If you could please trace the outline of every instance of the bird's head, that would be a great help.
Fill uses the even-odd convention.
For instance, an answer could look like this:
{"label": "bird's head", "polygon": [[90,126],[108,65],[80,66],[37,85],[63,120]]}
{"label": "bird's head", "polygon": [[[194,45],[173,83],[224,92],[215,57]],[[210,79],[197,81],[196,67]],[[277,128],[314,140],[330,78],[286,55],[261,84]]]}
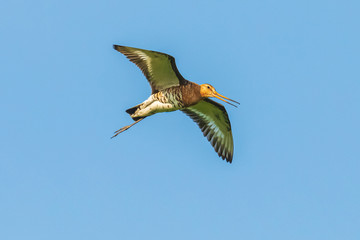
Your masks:
{"label": "bird's head", "polygon": [[227,103],[236,107],[238,107],[237,106],[223,99],[226,99],[235,103],[240,104],[238,102],[224,96],[216,92],[215,88],[209,84],[201,84],[200,87],[200,91],[201,97],[205,98],[214,97],[219,99]]}

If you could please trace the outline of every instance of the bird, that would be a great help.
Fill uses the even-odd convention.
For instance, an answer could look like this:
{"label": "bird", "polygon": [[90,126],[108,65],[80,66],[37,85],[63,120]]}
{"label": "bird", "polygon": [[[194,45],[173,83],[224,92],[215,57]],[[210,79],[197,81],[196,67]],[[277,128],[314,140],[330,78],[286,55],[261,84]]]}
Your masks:
{"label": "bird", "polygon": [[143,102],[133,107],[126,110],[126,111],[134,121],[132,124],[125,126],[114,132],[113,138],[151,115],[162,112],[169,112],[179,110],[186,114],[196,123],[215,150],[220,158],[230,163],[232,162],[234,148],[233,139],[230,121],[225,107],[221,104],[210,99],[211,96],[236,107],[240,103],[217,93],[214,87],[209,84],[202,84],[200,85],[185,79],[180,73],[175,63],[175,58],[170,55],[160,52],[118,45],[113,45],[113,48],[127,57],[132,62],[137,65],[145,76],[151,86],[152,92],[149,98]]}

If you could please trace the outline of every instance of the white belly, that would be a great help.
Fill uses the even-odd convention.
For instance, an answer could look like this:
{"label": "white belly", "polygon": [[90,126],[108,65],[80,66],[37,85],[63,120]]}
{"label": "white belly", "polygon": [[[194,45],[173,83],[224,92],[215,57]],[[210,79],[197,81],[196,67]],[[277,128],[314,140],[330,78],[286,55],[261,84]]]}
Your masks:
{"label": "white belly", "polygon": [[169,112],[178,110],[182,107],[175,105],[171,103],[164,103],[159,101],[155,95],[151,95],[147,100],[143,102],[131,117],[144,117],[152,115],[156,113],[165,112]]}

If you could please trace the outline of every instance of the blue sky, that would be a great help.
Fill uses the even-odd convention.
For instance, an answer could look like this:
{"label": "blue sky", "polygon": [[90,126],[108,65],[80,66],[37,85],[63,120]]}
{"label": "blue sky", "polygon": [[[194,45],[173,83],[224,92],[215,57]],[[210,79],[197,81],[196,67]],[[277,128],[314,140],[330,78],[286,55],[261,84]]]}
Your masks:
{"label": "blue sky", "polygon": [[[359,1],[86,1],[15,1],[2,2],[0,10],[0,58],[1,72],[0,105],[1,109],[0,180],[0,240],[37,239],[302,239],[360,239],[359,142],[360,64]],[[114,139],[110,139],[114,131],[132,122],[124,110],[145,100],[150,93],[150,88],[139,70],[123,56],[112,48],[112,43],[165,52],[174,56],[180,71],[185,78],[198,83],[210,83],[222,94],[242,103],[238,109],[226,105],[232,124],[235,146],[233,163],[229,164],[219,158],[196,125],[185,114],[178,112],[154,115]]]}

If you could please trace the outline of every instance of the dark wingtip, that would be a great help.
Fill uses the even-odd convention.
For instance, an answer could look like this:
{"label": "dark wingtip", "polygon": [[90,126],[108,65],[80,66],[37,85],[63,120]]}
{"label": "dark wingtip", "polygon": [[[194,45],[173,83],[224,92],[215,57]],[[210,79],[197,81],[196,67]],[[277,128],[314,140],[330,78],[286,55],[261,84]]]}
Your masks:
{"label": "dark wingtip", "polygon": [[224,156],[223,159],[227,161],[226,162],[230,163],[231,165],[233,156],[231,155],[226,155],[228,156]]}
{"label": "dark wingtip", "polygon": [[233,155],[231,154],[227,160],[230,164],[232,163]]}
{"label": "dark wingtip", "polygon": [[113,44],[113,48],[118,51],[119,51],[119,49],[126,47],[124,46]]}
{"label": "dark wingtip", "polygon": [[226,155],[222,155],[221,153],[218,153],[219,157],[221,157],[223,160],[227,160],[225,161],[231,164],[232,162],[232,160],[233,156],[231,154],[227,153],[224,154]]}

